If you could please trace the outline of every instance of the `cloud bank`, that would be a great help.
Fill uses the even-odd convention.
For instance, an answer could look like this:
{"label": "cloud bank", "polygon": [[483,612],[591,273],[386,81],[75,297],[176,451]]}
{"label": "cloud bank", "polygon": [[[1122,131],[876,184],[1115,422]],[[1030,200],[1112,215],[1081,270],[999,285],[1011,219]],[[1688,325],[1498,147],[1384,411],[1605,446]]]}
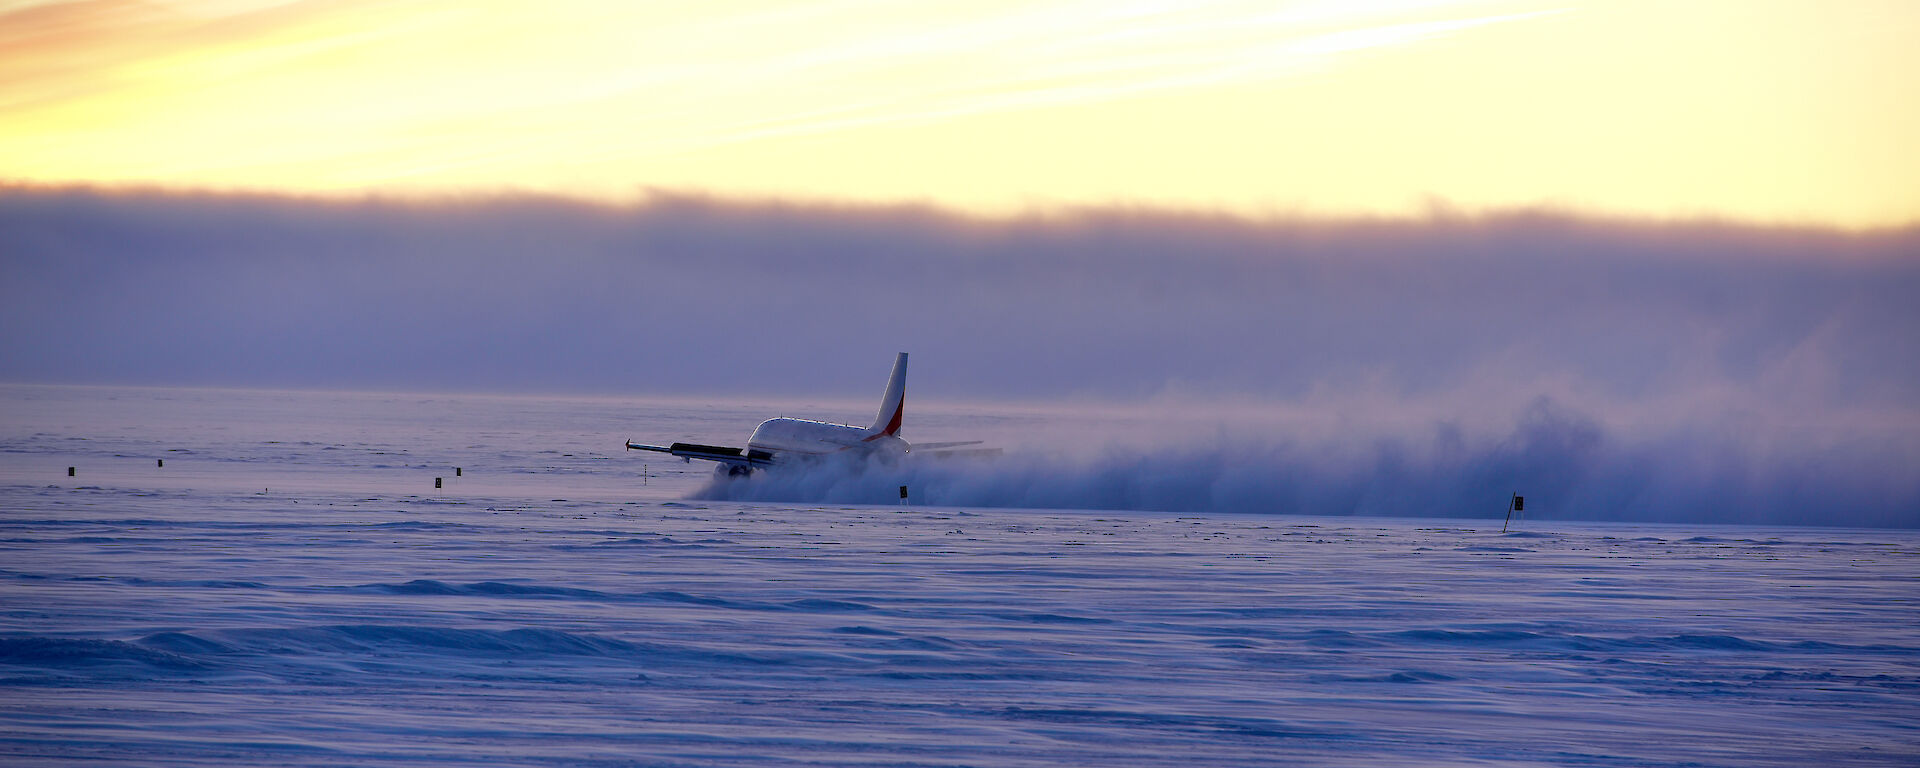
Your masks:
{"label": "cloud bank", "polygon": [[[1128,403],[1155,416],[1155,440],[1079,439],[1110,456],[1026,452],[974,484],[958,474],[916,480],[969,503],[1183,508],[1166,498],[1208,499],[1209,508],[1384,513],[1475,507],[1523,479],[1533,494],[1555,491],[1579,516],[1660,518],[1674,501],[1694,517],[1920,525],[1920,228],[1859,232],[1717,223],[1609,220],[1546,212],[1399,220],[1251,219],[1117,208],[977,220],[914,207],[853,208],[656,195],[643,205],[613,207],[536,197],[328,201],[287,197],[16,187],[0,189],[0,378],[18,381],[834,397],[875,395],[893,351],[915,353],[910,399]],[[1278,408],[1313,418],[1249,431],[1246,413]]]}

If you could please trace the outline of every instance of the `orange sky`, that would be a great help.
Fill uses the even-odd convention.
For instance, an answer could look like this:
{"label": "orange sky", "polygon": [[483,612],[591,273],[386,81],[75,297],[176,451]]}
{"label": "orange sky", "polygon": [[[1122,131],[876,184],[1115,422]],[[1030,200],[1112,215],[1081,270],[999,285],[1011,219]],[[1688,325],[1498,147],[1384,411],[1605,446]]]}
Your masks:
{"label": "orange sky", "polygon": [[924,201],[992,214],[1048,204],[1147,204],[1244,212],[1419,213],[1437,202],[1471,210],[1543,204],[1609,213],[1878,226],[1920,221],[1920,65],[1912,44],[1920,2],[1737,0],[1565,2],[1412,0],[1361,2],[702,2],[314,2],[0,1],[0,179],[47,183],[131,183],[307,192],[528,190],[620,199],[649,188],[858,201]]}

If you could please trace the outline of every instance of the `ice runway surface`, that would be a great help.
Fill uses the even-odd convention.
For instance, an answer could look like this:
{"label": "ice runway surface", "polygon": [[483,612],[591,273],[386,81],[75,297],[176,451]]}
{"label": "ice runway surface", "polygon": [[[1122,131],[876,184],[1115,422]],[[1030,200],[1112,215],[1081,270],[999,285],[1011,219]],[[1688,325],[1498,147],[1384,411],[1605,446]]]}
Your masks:
{"label": "ice runway surface", "polygon": [[[243,393],[212,395],[10,390],[0,450],[0,762],[12,765],[1120,765],[1913,765],[1920,756],[1920,535],[1908,530],[1526,522],[1516,534],[1484,521],[683,501],[700,468],[652,463],[644,486],[601,402]],[[730,421],[737,414],[663,405],[632,420]]]}

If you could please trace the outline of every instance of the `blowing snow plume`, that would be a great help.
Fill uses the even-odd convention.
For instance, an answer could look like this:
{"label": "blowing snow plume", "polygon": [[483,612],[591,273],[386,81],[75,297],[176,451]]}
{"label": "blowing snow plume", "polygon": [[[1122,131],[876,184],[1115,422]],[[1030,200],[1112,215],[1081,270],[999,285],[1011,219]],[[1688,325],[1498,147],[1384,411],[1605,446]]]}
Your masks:
{"label": "blowing snow plume", "polygon": [[[623,208],[544,198],[326,201],[285,197],[0,188],[0,376],[14,381],[869,397],[875,362],[903,349],[916,354],[912,402],[947,399],[1125,404],[1156,416],[1152,431],[1074,439],[1075,451],[1020,445],[983,476],[915,466],[960,503],[1447,515],[1519,489],[1573,516],[1920,525],[1915,476],[1920,473],[1920,228],[1864,232],[1717,223],[1608,220],[1541,212],[1403,220],[1250,219],[1138,210],[1094,210],[985,221],[916,208],[853,208],[663,196]],[[1250,412],[1291,413],[1268,430],[1244,429]],[[840,497],[795,487],[800,499]]]}
{"label": "blowing snow plume", "polygon": [[1414,428],[1339,436],[1304,429],[1299,432],[1221,428],[1215,435],[1156,445],[1111,440],[1071,449],[1022,448],[994,458],[825,461],[800,471],[767,471],[745,479],[716,476],[694,496],[714,500],[859,504],[896,504],[898,486],[908,486],[915,505],[1472,518],[1498,517],[1511,491],[1531,496],[1530,516],[1557,519],[1913,527],[1920,524],[1920,442],[1909,427],[1865,428],[1848,432],[1747,429],[1708,418],[1679,421],[1660,428],[1605,427],[1591,416],[1541,397],[1504,425],[1469,426],[1447,419]]}

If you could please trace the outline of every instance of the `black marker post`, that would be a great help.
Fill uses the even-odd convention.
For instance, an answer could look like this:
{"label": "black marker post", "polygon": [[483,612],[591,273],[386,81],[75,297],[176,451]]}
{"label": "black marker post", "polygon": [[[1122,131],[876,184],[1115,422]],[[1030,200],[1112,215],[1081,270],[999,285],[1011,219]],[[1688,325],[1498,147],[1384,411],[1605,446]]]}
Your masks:
{"label": "black marker post", "polygon": [[1502,533],[1507,532],[1507,528],[1514,513],[1523,510],[1524,498],[1515,492],[1510,499],[1510,504],[1507,511],[1506,520],[1503,524]]}

